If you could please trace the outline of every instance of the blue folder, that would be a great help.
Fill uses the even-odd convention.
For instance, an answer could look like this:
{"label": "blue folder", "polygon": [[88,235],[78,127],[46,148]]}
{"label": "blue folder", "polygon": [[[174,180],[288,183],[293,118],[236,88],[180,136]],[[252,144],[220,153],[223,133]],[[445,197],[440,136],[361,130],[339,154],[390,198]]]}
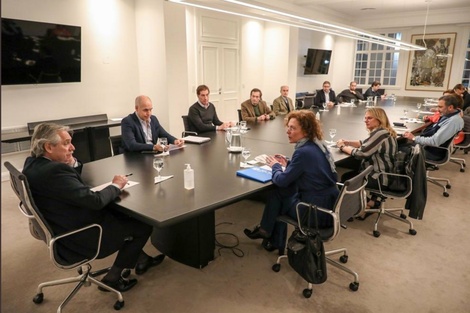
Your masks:
{"label": "blue folder", "polygon": [[250,168],[244,169],[236,171],[237,176],[238,176],[264,183],[271,181],[272,177],[272,172],[271,170],[267,170],[260,167],[254,167]]}

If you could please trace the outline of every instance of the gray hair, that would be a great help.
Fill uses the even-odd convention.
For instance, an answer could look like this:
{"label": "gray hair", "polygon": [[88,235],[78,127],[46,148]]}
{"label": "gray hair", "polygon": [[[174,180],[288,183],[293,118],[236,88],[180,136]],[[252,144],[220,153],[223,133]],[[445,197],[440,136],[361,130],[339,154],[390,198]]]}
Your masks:
{"label": "gray hair", "polygon": [[35,126],[31,141],[31,156],[35,157],[39,157],[45,155],[45,144],[49,142],[53,145],[56,145],[60,142],[61,138],[58,133],[64,131],[70,132],[70,127],[53,123],[49,123],[45,122],[47,123],[42,123]]}

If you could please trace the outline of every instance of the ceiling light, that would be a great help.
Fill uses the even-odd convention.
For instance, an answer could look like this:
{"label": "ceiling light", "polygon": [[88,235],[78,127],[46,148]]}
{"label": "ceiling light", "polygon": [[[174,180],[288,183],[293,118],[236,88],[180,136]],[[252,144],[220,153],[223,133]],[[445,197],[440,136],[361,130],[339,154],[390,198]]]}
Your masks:
{"label": "ceiling light", "polygon": [[387,46],[402,50],[424,50],[424,47],[403,42],[396,39],[368,32],[343,25],[329,23],[316,20],[293,14],[273,8],[253,4],[237,0],[213,0],[209,1],[205,0],[166,0],[168,1],[181,4],[214,11],[261,20],[271,22],[278,23],[286,25],[330,34],[343,37],[375,43],[381,45]]}

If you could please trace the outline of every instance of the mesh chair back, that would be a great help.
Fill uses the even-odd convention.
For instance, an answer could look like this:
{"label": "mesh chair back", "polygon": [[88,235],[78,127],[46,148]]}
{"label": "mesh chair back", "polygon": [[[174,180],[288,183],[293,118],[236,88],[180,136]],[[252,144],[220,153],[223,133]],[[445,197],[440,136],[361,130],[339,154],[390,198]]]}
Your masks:
{"label": "mesh chair back", "polygon": [[185,132],[186,131],[190,131],[190,129],[188,117],[187,115],[182,115],[182,118]]}
{"label": "mesh chair back", "polygon": [[367,183],[367,179],[368,175],[372,172],[374,166],[370,165],[370,166],[356,176],[346,181],[343,186],[337,200],[334,211],[339,215],[340,223],[343,224],[350,218],[365,208],[366,204],[365,187]]}
{"label": "mesh chair back", "polygon": [[5,162],[4,164],[10,174],[10,181],[12,189],[20,200],[19,207],[20,211],[29,219],[30,231],[33,236],[34,237],[48,243],[52,237],[52,230],[46,222],[44,222],[40,212],[36,210],[36,206],[30,192],[29,186],[26,177],[20,172],[9,162]]}

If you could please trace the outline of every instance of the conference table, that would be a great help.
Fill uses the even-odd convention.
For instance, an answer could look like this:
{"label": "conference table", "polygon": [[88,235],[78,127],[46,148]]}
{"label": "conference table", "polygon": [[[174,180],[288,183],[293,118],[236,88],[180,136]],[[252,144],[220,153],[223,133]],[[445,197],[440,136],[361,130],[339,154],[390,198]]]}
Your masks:
{"label": "conference table", "polygon": [[[232,153],[227,150],[224,130],[201,134],[212,139],[208,142],[201,144],[187,144],[184,148],[170,151],[169,156],[164,156],[164,167],[161,174],[165,176],[173,175],[173,177],[157,184],[154,180],[157,173],[153,168],[153,159],[159,155],[138,153],[127,153],[87,163],[84,167],[82,177],[87,184],[93,187],[109,182],[115,174],[131,174],[130,181],[139,183],[126,189],[122,196],[113,203],[112,207],[155,227],[151,239],[152,243],[157,249],[171,258],[184,264],[200,269],[214,259],[215,239],[215,210],[266,191],[273,187],[272,182],[262,183],[236,176],[236,171],[240,169],[240,162],[244,161],[240,153]],[[283,116],[279,116],[274,120],[248,124],[249,130],[242,138],[242,145],[251,149],[251,159],[258,155],[265,154],[272,155],[278,153],[291,156],[294,150],[294,145],[288,143]],[[357,107],[335,107],[326,112],[320,112],[320,120],[327,140],[329,141],[328,128],[337,128],[336,140],[340,138],[351,139],[363,139],[368,136],[363,121],[365,104],[358,104]],[[381,101],[378,105],[384,108],[392,121],[402,121],[403,108],[408,108],[410,112],[416,105],[416,99],[400,99],[396,102],[390,101]],[[191,190],[184,189],[184,175],[185,164],[190,164],[194,170],[195,188]],[[351,158],[332,146],[330,150],[337,165]],[[407,123],[409,130],[421,127],[420,123]]]}

